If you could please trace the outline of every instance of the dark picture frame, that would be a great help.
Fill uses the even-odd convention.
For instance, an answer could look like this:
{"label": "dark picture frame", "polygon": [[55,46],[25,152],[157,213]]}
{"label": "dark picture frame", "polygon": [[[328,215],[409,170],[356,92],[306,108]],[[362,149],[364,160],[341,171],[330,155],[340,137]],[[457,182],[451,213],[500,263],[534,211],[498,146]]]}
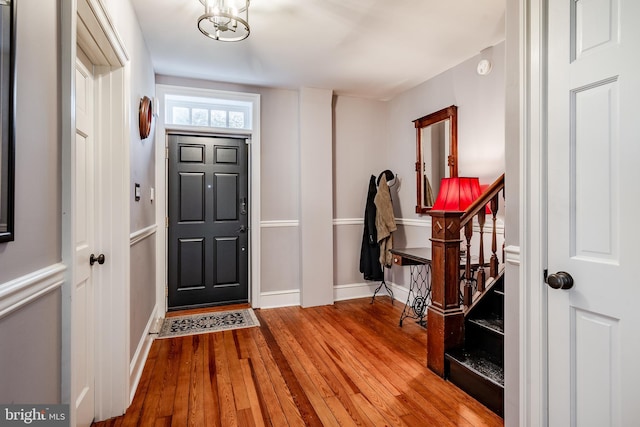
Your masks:
{"label": "dark picture frame", "polygon": [[0,0],[0,117],[1,121],[0,140],[0,243],[13,241],[15,237],[14,229],[15,177],[15,98],[16,87],[15,82],[16,76],[15,69],[17,0]]}

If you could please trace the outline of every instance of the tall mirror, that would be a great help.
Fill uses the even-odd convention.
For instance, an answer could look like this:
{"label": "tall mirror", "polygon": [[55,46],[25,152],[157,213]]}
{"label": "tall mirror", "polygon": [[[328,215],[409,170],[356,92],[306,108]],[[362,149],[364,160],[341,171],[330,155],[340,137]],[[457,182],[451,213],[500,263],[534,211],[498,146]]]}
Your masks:
{"label": "tall mirror", "polygon": [[417,196],[416,213],[428,213],[438,193],[441,179],[445,177],[458,177],[457,154],[457,106],[453,105],[446,108],[420,118],[413,121],[416,129],[416,178]]}
{"label": "tall mirror", "polygon": [[14,93],[15,41],[15,13],[17,0],[6,1],[0,0],[0,115],[1,119],[0,140],[0,243],[14,240],[14,229],[13,225],[14,213]]}

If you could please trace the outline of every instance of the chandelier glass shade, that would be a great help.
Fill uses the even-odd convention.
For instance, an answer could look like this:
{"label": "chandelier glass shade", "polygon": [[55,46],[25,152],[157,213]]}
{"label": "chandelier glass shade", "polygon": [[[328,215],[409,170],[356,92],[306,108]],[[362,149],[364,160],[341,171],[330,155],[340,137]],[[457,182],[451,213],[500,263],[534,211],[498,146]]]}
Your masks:
{"label": "chandelier glass shade", "polygon": [[204,5],[205,13],[198,18],[198,28],[202,34],[213,39],[223,41],[240,41],[246,39],[250,33],[250,29],[248,19],[248,11],[250,0],[198,0]]}

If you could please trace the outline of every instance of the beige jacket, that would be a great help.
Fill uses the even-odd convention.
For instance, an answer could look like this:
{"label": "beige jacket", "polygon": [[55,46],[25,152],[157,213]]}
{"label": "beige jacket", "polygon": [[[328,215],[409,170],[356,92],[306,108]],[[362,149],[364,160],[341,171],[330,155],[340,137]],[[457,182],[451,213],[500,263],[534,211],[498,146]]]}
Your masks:
{"label": "beige jacket", "polygon": [[376,220],[377,238],[380,248],[380,262],[383,266],[390,267],[392,264],[392,255],[390,252],[393,246],[392,232],[397,230],[389,188],[384,173],[378,185],[378,189],[374,201],[376,208]]}

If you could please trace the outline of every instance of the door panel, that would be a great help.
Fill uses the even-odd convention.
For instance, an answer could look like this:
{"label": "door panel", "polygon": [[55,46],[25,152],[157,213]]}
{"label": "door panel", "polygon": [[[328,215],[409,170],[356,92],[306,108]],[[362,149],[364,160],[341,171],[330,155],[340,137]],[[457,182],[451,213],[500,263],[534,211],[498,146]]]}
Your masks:
{"label": "door panel", "polygon": [[205,177],[204,173],[179,173],[179,192],[180,198],[179,221],[184,224],[191,222],[203,222],[205,218],[205,213],[204,209],[205,203]]}
{"label": "door panel", "polygon": [[233,174],[215,174],[215,186],[217,189],[215,200],[215,221],[231,221],[238,220],[237,203],[239,199],[238,186],[238,175]]}
{"label": "door panel", "polygon": [[82,63],[81,59],[76,60],[76,134],[74,146],[75,158],[74,171],[74,271],[72,301],[72,401],[75,405],[74,409],[77,426],[89,426],[94,419],[95,407],[94,335],[94,284],[89,259],[95,243],[94,198],[94,162],[93,77],[89,68]]}
{"label": "door panel", "polygon": [[238,272],[238,263],[237,261],[240,255],[238,237],[217,237],[215,240],[215,254],[218,267],[216,271],[216,278],[214,286],[218,287],[225,286],[238,286],[240,279]]}
{"label": "door panel", "polygon": [[248,212],[247,208],[248,186],[248,160],[245,139],[176,135],[170,135],[169,143],[169,309],[248,302]]}
{"label": "door panel", "polygon": [[193,289],[204,289],[204,281],[205,273],[204,269],[205,263],[205,254],[204,239],[178,239],[178,282],[178,291]]}
{"label": "door panel", "polygon": [[640,377],[636,355],[640,353],[640,311],[636,306],[640,298],[636,267],[640,258],[635,217],[640,210],[640,200],[635,183],[640,182],[640,168],[636,165],[640,154],[640,122],[637,117],[640,88],[640,3],[636,0],[562,0],[549,2],[548,115],[548,272],[567,271],[574,277],[574,287],[568,290],[548,290],[548,401],[550,426],[619,426],[636,425],[640,419],[640,407],[635,396]]}

